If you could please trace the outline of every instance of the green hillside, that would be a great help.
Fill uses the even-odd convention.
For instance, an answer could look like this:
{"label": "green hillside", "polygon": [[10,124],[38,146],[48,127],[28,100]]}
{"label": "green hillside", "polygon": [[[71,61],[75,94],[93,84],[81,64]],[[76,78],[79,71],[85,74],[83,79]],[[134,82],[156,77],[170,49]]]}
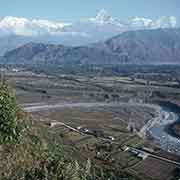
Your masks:
{"label": "green hillside", "polygon": [[130,176],[121,172],[117,172],[114,170],[96,167],[89,159],[85,162],[79,162],[71,157],[67,157],[67,154],[64,153],[64,149],[62,145],[58,144],[55,137],[49,137],[48,128],[44,125],[38,122],[32,121],[31,116],[28,114],[23,112],[18,106],[15,98],[13,94],[9,89],[7,85],[1,83],[0,86],[0,163],[0,179],[5,180],[99,180],[106,180],[135,179]]}

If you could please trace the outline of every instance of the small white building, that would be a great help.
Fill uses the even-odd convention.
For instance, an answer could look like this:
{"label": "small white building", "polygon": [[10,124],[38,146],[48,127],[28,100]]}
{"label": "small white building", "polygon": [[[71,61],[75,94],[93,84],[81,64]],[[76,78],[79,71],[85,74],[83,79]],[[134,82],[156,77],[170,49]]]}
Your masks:
{"label": "small white building", "polygon": [[147,155],[149,154],[145,153],[142,152],[138,154],[137,157],[138,157],[144,160],[149,156]]}

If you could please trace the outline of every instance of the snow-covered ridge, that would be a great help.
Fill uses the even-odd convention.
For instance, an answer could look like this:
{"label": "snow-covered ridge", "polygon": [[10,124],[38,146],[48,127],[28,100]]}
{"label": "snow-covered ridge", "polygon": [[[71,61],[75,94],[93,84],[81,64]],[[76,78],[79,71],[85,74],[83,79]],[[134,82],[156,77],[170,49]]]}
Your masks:
{"label": "snow-covered ridge", "polygon": [[135,28],[136,27],[148,28],[152,29],[161,28],[175,28],[177,25],[177,21],[176,17],[172,16],[168,17],[165,16],[161,17],[155,20],[150,19],[146,18],[140,18],[138,17],[132,18],[129,20],[129,24],[130,26]]}
{"label": "snow-covered ridge", "polygon": [[172,16],[164,16],[159,18],[155,20],[149,19],[150,18],[138,17],[134,17],[127,19],[129,20],[124,21],[114,18],[108,14],[109,13],[105,10],[103,9],[101,10],[100,10],[94,18],[92,18],[88,19],[92,22],[99,24],[113,24],[119,26],[134,28],[138,27],[147,28],[173,28],[177,26],[177,21],[176,17]]}
{"label": "snow-covered ridge", "polygon": [[36,19],[30,20],[26,18],[21,18],[9,16],[5,17],[0,21],[0,30],[5,33],[8,34],[12,34],[28,36],[41,35],[49,33],[56,33],[63,30],[62,29],[66,26],[70,24],[65,23],[55,22],[47,20],[42,20]]}
{"label": "snow-covered ridge", "polygon": [[145,29],[168,28],[173,28],[178,26],[177,18],[173,16],[167,17],[162,17],[155,20],[149,19],[148,18],[134,17],[123,21],[112,17],[106,10],[102,9],[103,10],[99,11],[95,17],[83,20],[76,23],[70,23],[51,21],[47,20],[22,18],[9,16],[0,19],[0,36],[7,35],[18,35],[29,36],[62,35],[69,35],[78,36],[76,35],[91,37],[95,35],[97,38],[97,32],[101,32],[104,37],[109,36],[126,31],[130,30]]}

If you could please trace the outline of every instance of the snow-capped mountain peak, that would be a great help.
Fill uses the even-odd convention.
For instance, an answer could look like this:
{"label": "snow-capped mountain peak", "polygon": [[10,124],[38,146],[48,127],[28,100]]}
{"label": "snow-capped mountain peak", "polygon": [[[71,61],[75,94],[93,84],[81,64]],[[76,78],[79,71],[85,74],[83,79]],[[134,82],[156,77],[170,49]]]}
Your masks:
{"label": "snow-capped mountain peak", "polygon": [[13,34],[17,35],[30,36],[35,36],[47,34],[55,33],[59,31],[62,31],[65,26],[70,25],[66,23],[54,22],[48,20],[44,20],[34,19],[30,20],[25,18],[21,18],[17,17],[7,16],[0,20],[0,30],[6,35]]}
{"label": "snow-capped mountain peak", "polygon": [[174,28],[178,27],[178,22],[176,17],[172,16],[164,16],[162,17],[161,17],[157,19],[153,20],[148,18],[136,17],[130,18],[128,21],[128,26],[132,29],[136,30],[137,29],[149,29],[166,28]]}
{"label": "snow-capped mountain peak", "polygon": [[125,24],[121,23],[121,21],[117,19],[112,17],[105,9],[101,9],[96,15],[95,17],[91,18],[90,17],[87,21],[90,23],[94,23],[94,24],[102,26],[105,25],[107,29],[107,25],[116,27],[117,28],[123,28],[124,30]]}
{"label": "snow-capped mountain peak", "polygon": [[170,17],[166,16],[164,16],[160,18],[155,21],[155,27],[158,28],[170,28],[168,27],[172,28],[175,28],[177,25],[177,18],[173,16],[168,16]]}
{"label": "snow-capped mountain peak", "polygon": [[167,28],[173,28],[177,27],[178,23],[176,17],[172,16],[168,17],[164,16],[158,19],[154,20],[148,18],[136,17],[130,19],[125,21],[121,21],[117,19],[112,17],[104,8],[98,12],[96,16],[87,20],[81,21],[78,23],[74,23],[70,24],[68,23],[51,21],[47,20],[35,19],[31,19],[8,16],[0,19],[0,36],[15,34],[13,35],[33,36],[52,35],[73,34],[71,33],[79,35],[83,33],[86,34],[88,33],[91,36],[96,33],[96,27],[99,28],[99,32],[109,31],[107,33],[113,35],[119,33],[130,30],[144,29]]}
{"label": "snow-capped mountain peak", "polygon": [[136,28],[137,28],[140,27],[138,28],[144,27],[145,28],[149,27],[149,28],[153,26],[153,20],[151,19],[138,17],[134,17],[130,19],[128,23],[129,25],[130,26]]}
{"label": "snow-capped mountain peak", "polygon": [[115,22],[116,20],[113,18],[112,17],[105,9],[101,9],[97,14],[95,17],[91,18],[90,17],[90,21],[98,24],[106,24]]}
{"label": "snow-capped mountain peak", "polygon": [[[166,16],[161,17],[158,19],[153,19],[141,17],[134,17],[129,19],[121,20],[113,17],[104,9],[102,9],[92,18],[81,20],[77,22],[69,23],[39,19],[29,19],[21,17],[16,17],[8,16],[0,19],[0,38],[7,39],[4,44],[4,45],[8,47],[9,42],[11,47],[12,43],[10,43],[9,38],[15,37],[14,41],[15,47],[24,43],[21,42],[25,42],[34,41],[61,44],[73,46],[85,45],[86,44],[94,43],[98,41],[103,41],[109,38],[117,35],[122,33],[126,31],[130,31],[147,29],[168,28],[174,28],[180,25],[177,18],[173,16],[166,17]],[[0,49],[5,49],[3,51],[10,49],[5,47]],[[16,40],[17,37],[20,40]]]}
{"label": "snow-capped mountain peak", "polygon": [[114,19],[108,14],[108,12],[104,9],[103,9],[99,11],[94,19],[97,21],[101,22],[102,23],[108,22]]}
{"label": "snow-capped mountain peak", "polygon": [[7,27],[9,26],[13,26],[11,27],[16,26],[24,26],[27,22],[28,24],[28,20],[25,18],[20,18],[9,16],[4,17],[1,21],[1,26],[3,26],[3,25]]}

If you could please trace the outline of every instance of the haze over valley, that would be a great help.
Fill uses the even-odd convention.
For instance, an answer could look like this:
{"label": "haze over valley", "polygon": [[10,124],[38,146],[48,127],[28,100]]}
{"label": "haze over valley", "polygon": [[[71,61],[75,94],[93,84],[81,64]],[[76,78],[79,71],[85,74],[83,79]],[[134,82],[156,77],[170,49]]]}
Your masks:
{"label": "haze over valley", "polygon": [[180,180],[180,174],[180,28],[179,0],[170,1],[154,0],[149,1],[141,0],[137,2],[128,0],[124,1],[86,1],[79,0],[75,2],[61,1],[56,0],[52,1],[33,0],[25,2],[21,0],[14,2],[7,0],[0,9],[0,157],[0,179],[7,180],[117,180]]}

